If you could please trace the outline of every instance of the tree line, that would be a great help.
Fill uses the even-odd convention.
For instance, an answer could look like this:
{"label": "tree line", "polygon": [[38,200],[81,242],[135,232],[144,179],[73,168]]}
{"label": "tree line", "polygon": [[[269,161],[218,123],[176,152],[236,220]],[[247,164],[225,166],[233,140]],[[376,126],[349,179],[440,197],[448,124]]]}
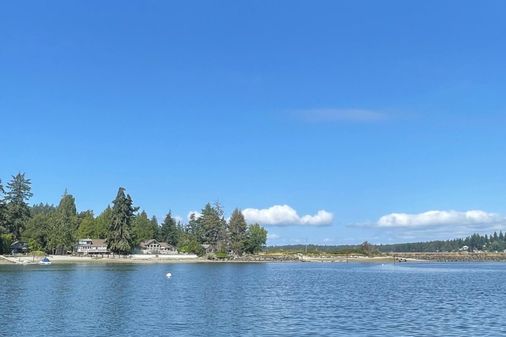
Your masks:
{"label": "tree line", "polygon": [[506,234],[501,231],[490,234],[481,235],[476,233],[466,237],[462,238],[447,240],[437,240],[420,242],[389,244],[372,244],[366,241],[357,245],[316,245],[312,244],[306,245],[291,245],[266,247],[266,252],[304,253],[313,254],[325,253],[342,255],[345,254],[351,254],[374,255],[378,253],[425,252],[452,252],[467,251],[472,252],[476,251],[493,252],[504,252],[506,249]]}
{"label": "tree line", "polygon": [[506,235],[502,231],[487,235],[489,234],[481,235],[476,233],[464,238],[461,238],[449,240],[439,240],[423,242],[377,245],[376,248],[382,252],[455,252],[465,250],[463,247],[467,247],[467,251],[473,252],[471,251],[502,252],[506,249]]}
{"label": "tree line", "polygon": [[96,217],[92,210],[77,212],[74,196],[65,191],[57,206],[43,203],[31,206],[27,203],[33,195],[31,191],[31,181],[22,173],[17,173],[4,187],[0,179],[0,253],[9,253],[11,244],[16,241],[25,241],[31,251],[41,251],[52,254],[65,254],[73,252],[79,238],[106,239],[109,250],[116,254],[130,254],[139,243],[145,240],[152,239],[169,243],[181,252],[202,255],[209,252],[224,256],[230,253],[237,255],[258,253],[264,247],[267,237],[267,231],[261,226],[257,224],[248,225],[240,209],[235,209],[229,220],[225,219],[223,209],[219,203],[205,205],[199,216],[193,214],[187,223],[178,222],[169,211],[160,225],[155,216],[149,217],[147,213],[135,206],[130,195],[121,187],[112,203]]}

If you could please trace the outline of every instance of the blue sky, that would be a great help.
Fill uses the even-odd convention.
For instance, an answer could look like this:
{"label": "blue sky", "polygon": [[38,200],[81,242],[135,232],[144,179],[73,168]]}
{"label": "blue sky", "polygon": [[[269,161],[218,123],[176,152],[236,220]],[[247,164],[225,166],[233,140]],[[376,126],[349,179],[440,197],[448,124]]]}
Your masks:
{"label": "blue sky", "polygon": [[169,209],[183,218],[209,201],[221,201],[228,214],[235,207],[247,210],[251,219],[265,222],[270,234],[269,244],[308,242],[323,243],[395,242],[445,238],[500,229],[506,215],[505,194],[506,66],[504,2],[436,1],[351,1],[128,1],[34,1],[0,4],[0,177],[4,181],[20,170],[33,180],[33,202],[57,203],[66,187],[76,197],[79,210],[93,209],[97,215],[114,197],[118,187],[125,186],[137,205],[161,218]]}

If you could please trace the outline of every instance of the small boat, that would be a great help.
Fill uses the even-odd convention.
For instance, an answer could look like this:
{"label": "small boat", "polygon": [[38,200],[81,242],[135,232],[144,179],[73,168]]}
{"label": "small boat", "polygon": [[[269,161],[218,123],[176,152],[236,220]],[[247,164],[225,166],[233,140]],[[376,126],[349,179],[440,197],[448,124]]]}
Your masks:
{"label": "small boat", "polygon": [[43,258],[43,259],[39,261],[39,264],[44,265],[50,265],[51,263],[51,261],[46,257]]}

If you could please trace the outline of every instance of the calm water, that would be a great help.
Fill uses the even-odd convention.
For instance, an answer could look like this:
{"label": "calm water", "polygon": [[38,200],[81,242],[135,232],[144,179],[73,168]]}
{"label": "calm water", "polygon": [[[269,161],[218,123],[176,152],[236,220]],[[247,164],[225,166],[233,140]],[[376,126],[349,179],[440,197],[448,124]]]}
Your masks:
{"label": "calm water", "polygon": [[[167,265],[128,265],[0,266],[0,336],[301,336],[500,336],[506,334],[506,264],[469,264],[404,264],[400,265],[356,264],[189,264]],[[173,275],[171,279],[164,277],[169,270]]]}

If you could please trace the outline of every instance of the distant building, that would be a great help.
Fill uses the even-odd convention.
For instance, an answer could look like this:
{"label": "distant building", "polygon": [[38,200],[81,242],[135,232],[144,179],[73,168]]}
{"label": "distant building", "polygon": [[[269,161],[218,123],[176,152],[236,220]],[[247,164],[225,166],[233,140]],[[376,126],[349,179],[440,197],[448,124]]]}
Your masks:
{"label": "distant building", "polygon": [[87,255],[108,254],[111,252],[108,250],[106,240],[102,239],[80,239],[78,243],[75,251],[79,254]]}
{"label": "distant building", "polygon": [[469,251],[469,247],[466,245],[462,246],[459,250],[461,252],[465,252],[463,251],[467,252]]}
{"label": "distant building", "polygon": [[177,253],[177,249],[173,246],[165,242],[160,242],[155,239],[148,240],[142,241],[139,245],[136,250],[138,253],[145,254],[152,254],[157,255],[159,254],[164,255],[169,254],[173,254]]}
{"label": "distant building", "polygon": [[213,253],[214,251],[213,246],[209,244],[202,244],[201,246],[204,250],[206,254]]}
{"label": "distant building", "polygon": [[11,254],[14,255],[14,254],[27,253],[28,251],[28,246],[26,242],[18,241],[19,240],[15,241],[10,245]]}

